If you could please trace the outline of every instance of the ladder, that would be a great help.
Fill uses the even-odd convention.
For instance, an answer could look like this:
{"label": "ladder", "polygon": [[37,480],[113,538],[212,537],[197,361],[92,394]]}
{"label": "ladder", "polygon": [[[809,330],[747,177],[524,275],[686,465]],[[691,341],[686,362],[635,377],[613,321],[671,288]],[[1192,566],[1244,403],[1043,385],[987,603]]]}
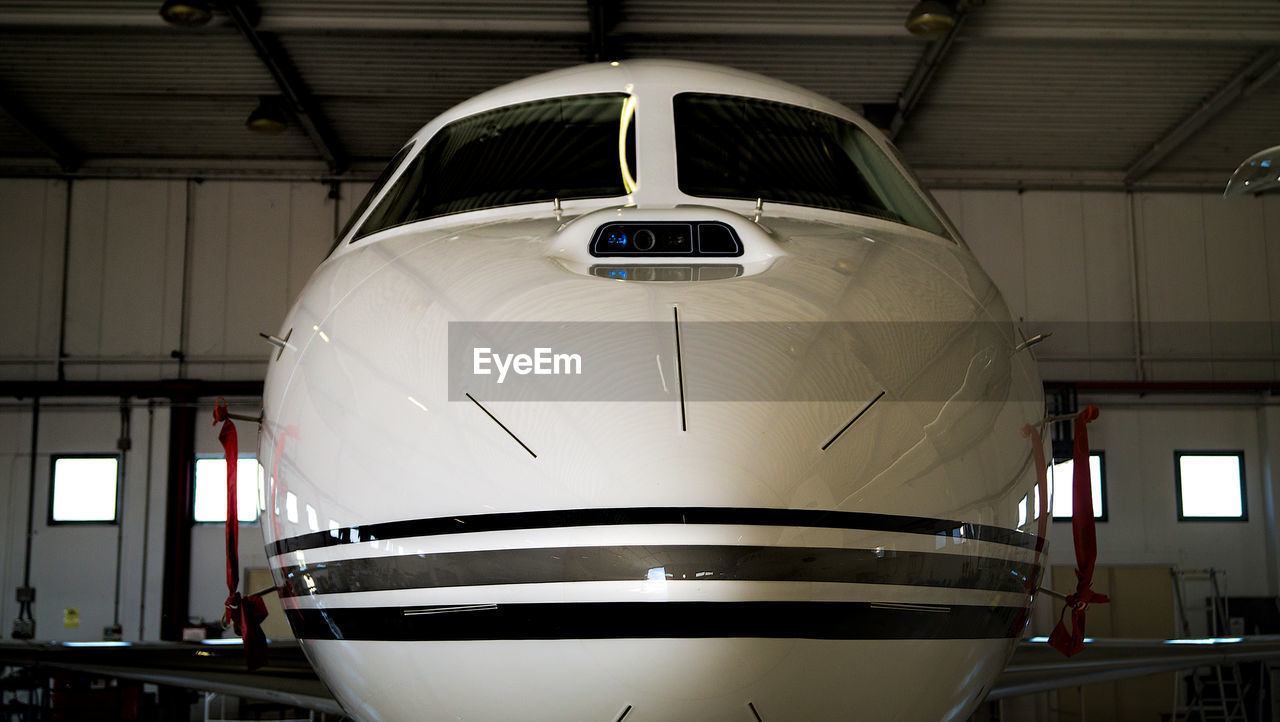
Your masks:
{"label": "ladder", "polygon": [[[1207,677],[1199,673],[1201,668],[1192,669],[1174,685],[1189,682],[1189,698],[1184,709],[1180,703],[1179,687],[1175,685],[1173,711],[1170,722],[1232,722],[1236,720],[1248,722],[1244,701],[1245,691],[1238,663],[1227,666],[1212,667]],[[1229,610],[1227,598],[1224,592],[1226,571],[1214,568],[1181,570],[1171,567],[1172,584],[1177,618],[1180,624],[1179,631],[1184,638],[1191,635],[1183,588],[1187,580],[1205,581],[1209,584],[1208,633],[1214,637],[1226,637],[1229,632]]]}

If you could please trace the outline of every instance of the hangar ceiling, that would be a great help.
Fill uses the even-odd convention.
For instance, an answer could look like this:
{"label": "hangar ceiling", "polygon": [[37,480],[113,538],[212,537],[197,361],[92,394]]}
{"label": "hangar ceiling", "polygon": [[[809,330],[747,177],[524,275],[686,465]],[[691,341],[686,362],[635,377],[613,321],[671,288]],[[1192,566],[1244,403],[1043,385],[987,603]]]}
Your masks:
{"label": "hangar ceiling", "polygon": [[[1275,0],[970,0],[964,20],[948,39],[930,40],[911,36],[902,25],[915,0],[705,0],[469,0],[465,2],[388,0],[223,0],[212,23],[194,30],[168,26],[158,15],[161,0],[0,0],[0,175],[284,175],[296,177],[367,177],[428,119],[474,93],[542,71],[602,58],[681,58],[729,65],[785,79],[886,118],[906,104],[897,140],[907,158],[933,186],[1220,188],[1239,161],[1280,139],[1280,3]],[[280,135],[254,134],[243,125],[261,96],[297,92],[304,112]]]}

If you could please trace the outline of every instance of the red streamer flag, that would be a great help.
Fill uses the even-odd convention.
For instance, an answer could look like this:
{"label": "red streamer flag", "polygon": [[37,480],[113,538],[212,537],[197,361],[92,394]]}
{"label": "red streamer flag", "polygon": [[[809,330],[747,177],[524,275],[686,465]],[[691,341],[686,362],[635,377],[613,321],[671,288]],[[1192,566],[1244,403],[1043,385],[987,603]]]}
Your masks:
{"label": "red streamer flag", "polygon": [[[1076,570],[1077,582],[1076,591],[1068,596],[1060,618],[1049,638],[1050,645],[1070,658],[1084,649],[1086,613],[1090,604],[1110,602],[1109,597],[1091,590],[1097,552],[1096,533],[1094,516],[1090,464],[1090,450],[1087,433],[1087,424],[1098,417],[1099,411],[1095,406],[1088,406],[1078,413],[1074,422],[1072,502],[1072,529],[1077,565]],[[1071,632],[1067,630],[1064,619],[1067,609],[1071,609]]]}
{"label": "red streamer flag", "polygon": [[260,624],[268,615],[262,596],[255,594],[244,596],[239,592],[237,467],[238,461],[238,440],[235,425],[229,417],[225,400],[218,399],[213,413],[214,424],[223,423],[218,436],[223,447],[227,473],[227,515],[225,527],[226,555],[226,578],[228,594],[225,604],[223,623],[232,625],[236,634],[242,638],[248,670],[255,670],[267,664],[268,660],[266,639]]}

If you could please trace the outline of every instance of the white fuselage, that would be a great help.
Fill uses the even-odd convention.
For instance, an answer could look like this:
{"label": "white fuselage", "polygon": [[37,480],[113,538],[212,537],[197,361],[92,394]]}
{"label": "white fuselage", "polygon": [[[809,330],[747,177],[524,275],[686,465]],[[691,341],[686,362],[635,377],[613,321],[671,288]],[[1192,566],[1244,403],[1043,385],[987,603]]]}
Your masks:
{"label": "white fuselage", "polygon": [[[260,459],[267,470],[266,542],[290,621],[317,670],[349,713],[358,719],[763,720],[963,718],[979,702],[1024,627],[1039,570],[1038,502],[1029,442],[1019,431],[1044,415],[1038,376],[992,283],[959,242],[897,223],[849,213],[775,204],[687,197],[675,184],[670,96],[691,89],[769,98],[855,119],[846,109],[789,86],[705,65],[635,62],[552,73],[478,97],[423,128],[423,140],[454,118],[535,98],[607,91],[634,94],[639,184],[628,196],[484,209],[403,225],[342,245],[316,272],[282,326],[290,341],[268,372]],[[670,281],[635,280],[635,265],[679,266],[673,259],[600,259],[586,253],[590,231],[606,220],[669,219],[725,222],[741,235],[743,255],[683,265],[729,269],[726,273],[676,272]],[[498,394],[497,374],[475,375],[476,347],[493,354],[517,330],[530,332],[522,349],[581,353],[582,374],[557,376],[564,399],[529,390],[537,374],[508,371]],[[601,329],[625,330],[601,357]],[[623,266],[631,278],[601,277],[600,266]]]}

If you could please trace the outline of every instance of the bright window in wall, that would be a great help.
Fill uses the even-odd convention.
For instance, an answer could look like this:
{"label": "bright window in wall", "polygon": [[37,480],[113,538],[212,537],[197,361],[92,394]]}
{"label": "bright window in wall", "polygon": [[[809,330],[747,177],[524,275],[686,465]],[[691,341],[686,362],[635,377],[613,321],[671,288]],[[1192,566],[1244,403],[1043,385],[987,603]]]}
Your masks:
{"label": "bright window in wall", "polygon": [[115,455],[78,455],[74,456],[53,456],[52,461],[52,477],[50,495],[49,524],[91,523],[110,524],[118,522],[119,457]]}
{"label": "bright window in wall", "polygon": [[[196,522],[225,522],[227,515],[226,490],[226,463],[224,457],[197,458],[195,466],[194,497],[193,517]],[[252,523],[258,520],[260,497],[259,467],[254,456],[240,456],[237,463],[237,516],[241,523]]]}
{"label": "bright window in wall", "polygon": [[1178,520],[1216,520],[1247,521],[1247,511],[1245,483],[1242,451],[1175,451],[1175,468]]}
{"label": "bright window in wall", "polygon": [[[1073,489],[1074,461],[1070,459],[1053,464],[1050,471],[1050,481],[1052,489],[1052,515],[1055,520],[1069,521],[1073,513]],[[1094,518],[1100,521],[1107,521],[1107,514],[1104,452],[1091,450],[1089,460]]]}

